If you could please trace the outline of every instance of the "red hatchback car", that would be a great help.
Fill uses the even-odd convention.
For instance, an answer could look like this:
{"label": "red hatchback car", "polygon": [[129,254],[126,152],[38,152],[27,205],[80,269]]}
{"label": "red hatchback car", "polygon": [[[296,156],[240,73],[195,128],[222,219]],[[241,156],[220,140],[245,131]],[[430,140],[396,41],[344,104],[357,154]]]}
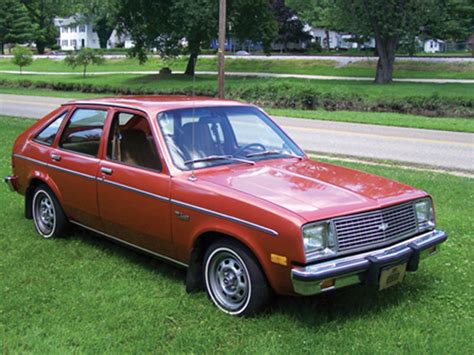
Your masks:
{"label": "red hatchback car", "polygon": [[362,172],[312,160],[259,108],[237,102],[207,98],[172,97],[122,97],[69,102],[49,114],[19,136],[14,144],[12,157],[13,175],[5,178],[11,189],[25,196],[25,215],[34,221],[37,232],[45,238],[61,236],[70,223],[187,268],[186,288],[189,292],[204,287],[217,307],[231,315],[250,315],[267,305],[273,292],[288,295],[312,295],[350,285],[363,283],[383,289],[402,281],[406,271],[416,271],[421,259],[435,253],[448,236],[436,229],[432,200],[427,193],[406,185]]}

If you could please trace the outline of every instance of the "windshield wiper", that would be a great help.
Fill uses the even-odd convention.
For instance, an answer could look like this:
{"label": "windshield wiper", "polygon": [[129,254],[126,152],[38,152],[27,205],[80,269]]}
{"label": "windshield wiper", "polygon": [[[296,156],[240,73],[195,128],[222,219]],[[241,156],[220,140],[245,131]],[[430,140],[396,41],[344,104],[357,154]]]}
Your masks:
{"label": "windshield wiper", "polygon": [[275,154],[286,156],[284,157],[295,158],[301,160],[304,158],[295,154],[287,153],[275,150],[266,150],[266,151],[251,153],[250,153],[245,156],[249,158],[252,157],[259,157],[269,155],[277,155]]}
{"label": "windshield wiper", "polygon": [[253,165],[255,165],[255,162],[251,160],[237,158],[229,155],[211,155],[211,156],[185,161],[184,164],[187,165],[195,163],[211,161],[218,160],[227,160],[239,162],[246,163]]}

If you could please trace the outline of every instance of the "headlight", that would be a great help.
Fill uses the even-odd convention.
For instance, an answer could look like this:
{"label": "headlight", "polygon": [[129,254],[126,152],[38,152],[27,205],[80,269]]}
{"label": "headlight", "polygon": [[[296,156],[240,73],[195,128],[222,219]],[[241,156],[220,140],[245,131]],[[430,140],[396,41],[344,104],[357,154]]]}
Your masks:
{"label": "headlight", "polygon": [[337,249],[336,237],[332,225],[329,221],[306,224],[302,229],[302,234],[305,253],[306,255],[311,254],[320,254],[321,256],[334,255]]}
{"label": "headlight", "polygon": [[417,216],[418,229],[421,231],[429,229],[433,229],[435,226],[434,214],[433,207],[431,199],[424,199],[415,203],[416,216]]}

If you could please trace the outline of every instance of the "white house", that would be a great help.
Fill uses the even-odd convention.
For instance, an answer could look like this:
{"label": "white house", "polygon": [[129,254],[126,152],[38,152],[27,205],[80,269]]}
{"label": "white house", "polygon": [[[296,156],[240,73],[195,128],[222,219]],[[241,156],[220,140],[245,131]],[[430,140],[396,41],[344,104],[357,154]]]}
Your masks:
{"label": "white house", "polygon": [[[312,43],[319,43],[322,48],[327,48],[327,37],[326,29],[322,28],[314,28],[308,25],[305,25],[305,31],[310,34],[313,38]],[[329,37],[329,49],[337,49],[340,45],[341,35],[337,32],[333,31],[328,31]]]}
{"label": "white house", "polygon": [[[100,46],[98,35],[93,29],[92,23],[83,23],[80,19],[80,15],[75,15],[64,18],[56,18],[54,22],[59,31],[59,35],[58,44],[62,50],[76,50],[85,47],[98,49]],[[123,45],[126,48],[132,48],[133,43],[128,35],[119,35],[115,29],[111,35],[107,43],[107,48],[115,48],[119,44]]]}
{"label": "white house", "polygon": [[424,52],[429,53],[435,53],[444,52],[445,50],[445,42],[439,39],[430,39],[424,42]]}
{"label": "white house", "polygon": [[[339,48],[344,49],[357,49],[359,44],[355,41],[356,37],[357,36],[350,34],[345,34],[340,36]],[[376,47],[375,38],[369,38],[369,39],[362,43],[361,45],[361,49],[373,49]]]}

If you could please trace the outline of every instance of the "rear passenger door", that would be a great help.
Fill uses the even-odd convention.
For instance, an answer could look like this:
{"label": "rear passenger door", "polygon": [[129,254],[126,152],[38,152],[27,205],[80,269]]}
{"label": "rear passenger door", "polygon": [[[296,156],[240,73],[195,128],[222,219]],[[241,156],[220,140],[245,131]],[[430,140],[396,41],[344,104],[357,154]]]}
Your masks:
{"label": "rear passenger door", "polygon": [[57,186],[61,195],[65,212],[71,220],[95,229],[101,229],[102,226],[97,203],[97,184],[96,179],[99,167],[99,157],[101,149],[101,139],[108,112],[107,108],[79,107],[74,110],[65,124],[56,147],[52,149],[49,157],[50,175]]}
{"label": "rear passenger door", "polygon": [[170,176],[163,168],[151,123],[146,115],[138,111],[124,110],[115,110],[107,134],[107,146],[104,160],[101,161],[98,182],[98,198],[101,216],[104,224],[105,232],[118,239],[164,256],[174,257],[171,233],[171,212],[169,200],[170,196]]}

